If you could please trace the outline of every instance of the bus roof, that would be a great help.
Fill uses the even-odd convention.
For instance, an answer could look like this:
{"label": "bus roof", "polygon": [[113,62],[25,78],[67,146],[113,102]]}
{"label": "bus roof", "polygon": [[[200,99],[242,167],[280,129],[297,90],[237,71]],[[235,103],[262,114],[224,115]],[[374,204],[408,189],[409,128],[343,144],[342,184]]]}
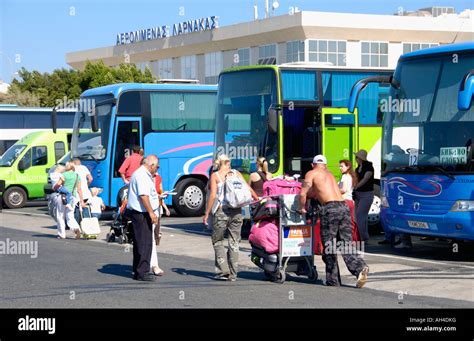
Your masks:
{"label": "bus roof", "polygon": [[402,61],[408,59],[433,56],[445,54],[449,54],[463,52],[469,52],[474,53],[474,42],[468,42],[464,43],[451,44],[419,50],[402,55],[399,60]]}
{"label": "bus roof", "polygon": [[109,94],[113,94],[116,98],[122,92],[132,90],[159,90],[178,91],[183,90],[206,91],[217,91],[217,85],[207,85],[185,84],[165,84],[143,83],[119,83],[95,88],[87,90],[82,93],[81,97],[102,95]]}
{"label": "bus roof", "polygon": [[[9,106],[0,106],[0,111],[17,112],[52,112],[53,108],[51,107],[29,107]],[[74,112],[78,110],[74,108],[65,108],[63,109],[58,109],[58,112]]]}
{"label": "bus roof", "polygon": [[351,68],[336,66],[332,65],[332,63],[306,62],[297,62],[293,63],[286,63],[278,65],[260,65],[240,66],[236,66],[225,69],[220,74],[224,73],[242,71],[248,70],[271,69],[278,70],[276,69],[287,70],[319,70],[326,71],[349,72],[372,72],[376,73],[387,72],[391,73],[395,70],[386,68],[363,67],[357,68]]}

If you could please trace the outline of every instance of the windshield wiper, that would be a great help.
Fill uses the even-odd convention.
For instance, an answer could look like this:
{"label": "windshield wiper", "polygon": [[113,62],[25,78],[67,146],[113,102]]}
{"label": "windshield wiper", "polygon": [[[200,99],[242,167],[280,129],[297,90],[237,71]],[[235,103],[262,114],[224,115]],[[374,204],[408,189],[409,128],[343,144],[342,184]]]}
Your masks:
{"label": "windshield wiper", "polygon": [[99,163],[98,159],[96,159],[96,158],[93,154],[89,153],[87,153],[79,155],[79,157],[90,156],[90,158],[94,160],[97,163]]}
{"label": "windshield wiper", "polygon": [[397,167],[384,171],[382,175],[385,175],[390,172],[415,172],[421,170],[417,167],[419,166],[401,166]]}
{"label": "windshield wiper", "polygon": [[424,169],[432,169],[436,170],[440,172],[452,180],[456,180],[456,177],[451,173],[443,168],[444,167],[433,165],[422,165],[424,166],[420,166]]}
{"label": "windshield wiper", "polygon": [[423,172],[423,170],[427,170],[431,169],[436,170],[440,172],[445,175],[452,180],[456,180],[456,177],[452,174],[443,168],[439,166],[431,165],[417,165],[415,166],[402,166],[391,169],[387,171],[384,171],[382,175],[386,176],[385,175],[390,172]]}

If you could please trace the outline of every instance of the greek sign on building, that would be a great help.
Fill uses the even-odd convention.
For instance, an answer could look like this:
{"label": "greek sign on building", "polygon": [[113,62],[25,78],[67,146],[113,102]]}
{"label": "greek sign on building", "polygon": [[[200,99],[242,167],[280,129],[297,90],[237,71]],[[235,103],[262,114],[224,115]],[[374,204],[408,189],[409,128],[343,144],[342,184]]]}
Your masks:
{"label": "greek sign on building", "polygon": [[199,32],[218,28],[218,18],[215,16],[210,16],[204,18],[180,22],[171,26],[166,25],[160,26],[128,32],[120,33],[116,35],[116,45],[122,45],[140,42],[160,39],[172,36],[177,36],[194,32]]}

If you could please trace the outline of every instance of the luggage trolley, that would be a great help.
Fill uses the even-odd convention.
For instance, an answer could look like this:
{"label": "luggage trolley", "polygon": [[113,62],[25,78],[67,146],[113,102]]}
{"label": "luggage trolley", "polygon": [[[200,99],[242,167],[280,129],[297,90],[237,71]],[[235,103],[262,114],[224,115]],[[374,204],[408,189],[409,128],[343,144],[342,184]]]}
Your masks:
{"label": "luggage trolley", "polygon": [[252,261],[262,269],[267,280],[281,284],[285,282],[286,278],[286,273],[294,273],[299,276],[306,275],[311,282],[316,282],[318,278],[317,268],[314,264],[314,238],[313,223],[308,224],[305,216],[297,212],[298,202],[298,195],[290,194],[278,195],[279,211],[278,225],[279,241],[278,254],[269,254],[262,248],[252,244]]}

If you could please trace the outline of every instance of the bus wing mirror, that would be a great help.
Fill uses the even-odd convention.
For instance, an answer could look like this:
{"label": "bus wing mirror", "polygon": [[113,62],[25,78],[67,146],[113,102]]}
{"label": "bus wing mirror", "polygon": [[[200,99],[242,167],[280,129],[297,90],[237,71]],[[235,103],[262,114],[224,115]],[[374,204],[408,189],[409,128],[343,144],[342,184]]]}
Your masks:
{"label": "bus wing mirror", "polygon": [[461,111],[466,111],[470,109],[473,97],[474,97],[474,69],[465,75],[460,85],[458,96],[458,109]]}
{"label": "bus wing mirror", "polygon": [[269,132],[273,134],[277,133],[278,129],[279,109],[274,108],[270,108],[268,111],[268,128]]}
{"label": "bus wing mirror", "polygon": [[90,120],[91,118],[91,128],[93,132],[97,132],[99,129],[98,118],[98,114],[95,106],[94,108],[93,106],[92,110]]}
{"label": "bus wing mirror", "polygon": [[23,159],[19,161],[18,166],[18,170],[23,171],[29,168],[27,164],[26,164],[24,159]]}
{"label": "bus wing mirror", "polygon": [[57,111],[56,107],[54,107],[51,114],[51,126],[54,134],[57,130]]}
{"label": "bus wing mirror", "polygon": [[398,85],[394,81],[392,75],[388,76],[379,76],[369,77],[362,79],[355,83],[351,90],[348,105],[348,111],[353,114],[356,107],[359,95],[362,90],[370,83],[378,83],[389,84],[393,86],[398,88]]}

